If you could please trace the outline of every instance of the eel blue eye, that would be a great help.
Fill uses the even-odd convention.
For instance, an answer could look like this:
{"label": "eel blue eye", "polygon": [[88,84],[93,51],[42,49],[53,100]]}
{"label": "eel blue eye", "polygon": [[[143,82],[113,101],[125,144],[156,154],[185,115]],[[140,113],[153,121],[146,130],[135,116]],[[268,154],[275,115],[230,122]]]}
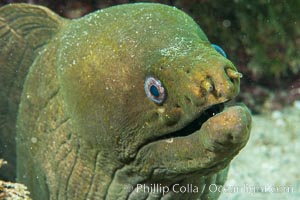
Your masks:
{"label": "eel blue eye", "polygon": [[150,90],[150,92],[153,96],[158,97],[160,96],[158,95],[160,95],[157,87],[153,85],[151,85]]}
{"label": "eel blue eye", "polygon": [[211,44],[214,49],[226,58],[227,58],[227,56],[224,50],[219,46],[215,44]]}
{"label": "eel blue eye", "polygon": [[158,104],[162,104],[164,101],[166,97],[166,91],[161,82],[157,79],[151,76],[148,76],[145,81],[144,86],[145,92],[148,98],[154,102]]}

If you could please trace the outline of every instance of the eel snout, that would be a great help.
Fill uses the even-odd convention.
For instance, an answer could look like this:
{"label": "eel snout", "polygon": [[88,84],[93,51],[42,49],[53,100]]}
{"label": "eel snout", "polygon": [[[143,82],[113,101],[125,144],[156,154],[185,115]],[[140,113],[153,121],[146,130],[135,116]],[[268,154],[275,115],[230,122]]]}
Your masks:
{"label": "eel snout", "polygon": [[245,106],[239,105],[226,108],[221,112],[211,117],[202,124],[201,128],[190,135],[179,137],[163,139],[150,143],[140,149],[135,161],[135,164],[140,167],[141,172],[146,173],[151,173],[155,176],[156,175],[173,176],[177,174],[199,173],[204,174],[213,173],[225,167],[239,151],[239,150],[245,146],[249,137],[251,122],[251,115],[249,111]]}

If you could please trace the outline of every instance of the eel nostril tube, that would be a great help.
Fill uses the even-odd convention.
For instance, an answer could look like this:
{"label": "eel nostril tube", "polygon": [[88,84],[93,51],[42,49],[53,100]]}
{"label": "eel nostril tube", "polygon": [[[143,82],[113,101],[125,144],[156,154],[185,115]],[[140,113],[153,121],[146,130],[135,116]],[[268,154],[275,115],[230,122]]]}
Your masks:
{"label": "eel nostril tube", "polygon": [[234,70],[230,68],[227,68],[225,71],[229,78],[232,79],[236,79],[244,77],[243,76],[241,73]]}

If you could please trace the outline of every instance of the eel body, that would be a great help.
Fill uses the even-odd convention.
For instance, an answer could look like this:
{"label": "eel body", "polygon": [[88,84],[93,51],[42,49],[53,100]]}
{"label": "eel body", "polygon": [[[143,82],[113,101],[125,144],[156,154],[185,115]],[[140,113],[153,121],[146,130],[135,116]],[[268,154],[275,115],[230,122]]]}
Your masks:
{"label": "eel body", "polygon": [[40,6],[25,4],[11,4],[0,8],[0,89],[1,123],[0,156],[11,162],[12,171],[6,174],[12,176],[15,158],[12,146],[16,145],[16,163],[17,180],[29,187],[33,199],[104,199],[108,200],[127,199],[135,200],[144,199],[217,199],[220,194],[211,187],[223,186],[230,162],[245,145],[249,137],[251,121],[251,116],[246,106],[238,105],[224,108],[224,104],[235,97],[239,92],[240,74],[220,47],[211,44],[202,30],[187,14],[173,7],[159,4],[140,3],[117,6],[97,11],[75,20],[64,19],[46,8]]}

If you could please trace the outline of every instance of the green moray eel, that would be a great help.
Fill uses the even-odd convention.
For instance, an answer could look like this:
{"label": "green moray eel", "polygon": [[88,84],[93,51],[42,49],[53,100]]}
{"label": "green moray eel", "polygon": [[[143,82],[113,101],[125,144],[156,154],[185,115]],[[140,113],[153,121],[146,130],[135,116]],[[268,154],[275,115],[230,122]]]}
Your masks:
{"label": "green moray eel", "polygon": [[[148,199],[217,199],[220,193],[211,187],[224,185],[230,162],[245,145],[249,137],[251,122],[251,114],[244,105],[224,106],[226,102],[234,98],[239,92],[240,74],[221,48],[210,43],[206,36],[193,19],[178,9],[164,5],[147,3],[140,3],[117,6],[97,11],[75,20],[64,19],[44,7],[25,4],[12,4],[0,8],[0,60],[1,78],[0,82],[1,96],[1,124],[1,143],[13,144],[12,135],[16,134],[17,180],[27,185],[34,199],[104,199],[108,200],[127,199],[133,200]],[[5,158],[5,149],[1,146],[1,151]]]}

